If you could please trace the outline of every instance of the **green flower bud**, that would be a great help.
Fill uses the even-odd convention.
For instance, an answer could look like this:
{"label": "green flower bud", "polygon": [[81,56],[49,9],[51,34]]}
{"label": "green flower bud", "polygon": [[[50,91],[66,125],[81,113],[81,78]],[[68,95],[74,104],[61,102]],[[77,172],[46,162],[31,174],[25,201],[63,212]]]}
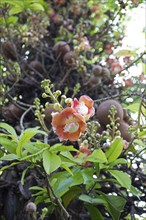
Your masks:
{"label": "green flower bud", "polygon": [[42,98],[47,98],[48,97],[46,93],[43,93],[42,96]]}
{"label": "green flower bud", "polygon": [[57,111],[58,111],[62,110],[62,106],[58,103],[55,103],[53,106],[53,108]]}

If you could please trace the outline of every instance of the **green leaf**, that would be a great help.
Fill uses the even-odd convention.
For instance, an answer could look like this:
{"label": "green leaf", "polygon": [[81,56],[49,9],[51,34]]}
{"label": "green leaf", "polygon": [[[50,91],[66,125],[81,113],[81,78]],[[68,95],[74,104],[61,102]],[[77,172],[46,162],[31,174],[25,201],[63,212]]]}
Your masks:
{"label": "green leaf", "polygon": [[112,217],[113,220],[119,220],[119,219],[121,212],[123,209],[126,203],[126,200],[123,198],[119,196],[111,195],[105,195],[105,194],[101,192],[99,193],[103,196],[102,197],[106,202],[106,204],[105,205],[108,211]]}
{"label": "green leaf", "polygon": [[72,146],[65,146],[61,144],[56,144],[52,146],[51,145],[50,152],[59,152],[59,151],[63,152],[66,151],[64,152],[71,151],[79,151]]}
{"label": "green leaf", "polygon": [[70,187],[73,180],[73,177],[72,179],[70,174],[71,173],[69,173],[65,171],[61,172],[60,172],[53,175],[51,179],[51,184],[56,193],[57,196],[60,197],[66,193],[69,189],[69,187]]}
{"label": "green leaf", "polygon": [[6,155],[0,158],[0,160],[9,160],[7,161],[12,160],[16,160],[20,159],[17,155],[13,154],[9,154],[7,155]]}
{"label": "green leaf", "polygon": [[4,153],[1,149],[0,152],[0,159],[4,154]]}
{"label": "green leaf", "polygon": [[24,131],[21,136],[17,147],[16,152],[18,156],[22,156],[22,148],[25,147],[25,144],[30,141],[31,138],[37,134],[41,134],[46,135],[46,132],[39,130],[38,131],[39,127],[34,127],[36,128],[29,128]]}
{"label": "green leaf", "polygon": [[69,205],[71,201],[77,197],[82,191],[82,189],[78,186],[75,186],[71,187],[69,191],[65,194],[64,194],[62,198],[63,204],[65,208]]}
{"label": "green leaf", "polygon": [[44,7],[40,4],[38,3],[34,3],[30,5],[30,8],[35,10],[36,11],[44,11]]}
{"label": "green leaf", "polygon": [[84,183],[85,185],[90,184],[94,184],[95,180],[93,179],[93,175],[95,171],[93,168],[86,168],[82,170],[81,173],[83,177]]}
{"label": "green leaf", "polygon": [[121,186],[126,188],[130,190],[131,186],[131,180],[127,173],[121,172],[123,171],[113,170],[109,170],[110,174],[113,176],[114,176]]}
{"label": "green leaf", "polygon": [[130,110],[131,112],[135,113],[139,111],[140,103],[133,103],[133,104],[126,106],[126,109]]}
{"label": "green leaf", "polygon": [[40,191],[47,192],[47,189],[45,188],[40,187],[36,186],[31,186],[33,187],[29,187],[29,190],[33,190]]}
{"label": "green leaf", "polygon": [[40,157],[42,157],[42,153],[49,148],[48,147],[44,148],[43,148],[35,153],[27,156],[23,156],[22,154],[21,161],[27,161],[25,160],[29,161],[33,158]]}
{"label": "green leaf", "polygon": [[7,138],[3,137],[0,136],[0,145],[2,145],[5,149],[6,150],[10,153],[15,154],[16,152],[16,150],[17,144],[13,141]]}
{"label": "green leaf", "polygon": [[111,145],[107,151],[106,153],[105,153],[109,163],[114,161],[118,158],[121,153],[123,149],[123,139],[121,138],[117,138]]}
{"label": "green leaf", "polygon": [[114,55],[119,57],[122,56],[136,56],[137,55],[135,51],[129,50],[119,50],[119,51],[114,54]]}
{"label": "green leaf", "polygon": [[27,172],[30,168],[33,168],[33,165],[32,164],[30,165],[24,170],[23,171],[21,177],[21,185],[24,185],[24,178]]}
{"label": "green leaf", "polygon": [[140,190],[135,187],[131,185],[130,191],[133,195],[137,196],[137,197],[140,201],[140,197],[142,193]]}
{"label": "green leaf", "polygon": [[20,6],[18,5],[13,7],[9,10],[9,14],[10,16],[13,15],[21,13],[23,10],[24,9]]}
{"label": "green leaf", "polygon": [[6,123],[0,122],[0,127],[4,129],[9,133],[12,135],[12,139],[17,142],[18,140],[18,138],[16,132],[13,127],[9,125]]}
{"label": "green leaf", "polygon": [[128,164],[128,161],[126,159],[122,158],[119,158],[117,159],[111,163],[110,164],[108,167],[111,168],[114,166],[121,164]]}
{"label": "green leaf", "polygon": [[[83,183],[83,179],[81,174],[80,173],[80,168],[76,167],[78,168],[73,168],[72,170],[73,176],[69,173],[66,171],[56,173],[52,176],[51,180],[51,184],[56,193],[57,196],[60,197],[64,195],[69,189],[70,187],[82,184]],[[57,178],[57,182],[56,180]]]}
{"label": "green leaf", "polygon": [[93,153],[86,158],[86,161],[95,162],[99,163],[103,163],[107,162],[107,161],[106,157],[104,153],[101,149],[97,149],[93,151]]}
{"label": "green leaf", "polygon": [[43,165],[45,170],[47,174],[49,174],[56,170],[56,169],[60,167],[61,163],[61,160],[59,156],[55,154],[54,154],[48,150],[47,150],[43,152]]}
{"label": "green leaf", "polygon": [[92,205],[89,204],[85,205],[85,206],[89,212],[90,214],[91,220],[104,220],[103,216],[102,215],[98,209]]}
{"label": "green leaf", "polygon": [[17,23],[18,21],[18,17],[16,16],[10,16],[9,18],[8,16],[7,23],[9,24],[13,24],[13,25]]}
{"label": "green leaf", "polygon": [[64,157],[68,159],[72,162],[75,162],[75,159],[70,152],[65,152],[67,151],[59,153]]}
{"label": "green leaf", "polygon": [[61,167],[63,168],[73,176],[73,174],[71,170],[66,164],[67,163],[61,163]]}
{"label": "green leaf", "polygon": [[90,204],[103,205],[107,204],[106,203],[106,201],[104,199],[100,198],[94,198],[91,196],[85,194],[81,194],[83,195],[79,196],[79,200],[86,202]]}
{"label": "green leaf", "polygon": [[3,166],[0,170],[1,171],[3,171],[9,168],[10,167],[14,166],[18,164],[20,164],[20,162],[14,162],[9,165]]}

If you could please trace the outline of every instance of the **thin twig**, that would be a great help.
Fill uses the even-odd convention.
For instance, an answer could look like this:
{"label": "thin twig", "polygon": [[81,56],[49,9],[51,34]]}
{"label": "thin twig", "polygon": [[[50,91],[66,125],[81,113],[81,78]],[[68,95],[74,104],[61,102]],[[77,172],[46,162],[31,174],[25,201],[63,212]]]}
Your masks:
{"label": "thin twig", "polygon": [[24,118],[29,111],[34,107],[32,106],[30,106],[22,115],[20,119],[20,124],[21,132],[25,131],[24,130],[24,125],[23,124]]}

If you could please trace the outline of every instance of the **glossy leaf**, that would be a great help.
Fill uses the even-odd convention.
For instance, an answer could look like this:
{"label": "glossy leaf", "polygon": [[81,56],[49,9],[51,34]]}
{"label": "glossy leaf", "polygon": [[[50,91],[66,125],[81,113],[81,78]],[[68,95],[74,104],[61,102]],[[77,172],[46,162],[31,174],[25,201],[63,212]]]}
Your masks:
{"label": "glossy leaf", "polygon": [[34,3],[32,4],[31,4],[30,8],[31,8],[37,11],[44,11],[44,7],[40,4],[38,3]]}
{"label": "glossy leaf", "polygon": [[77,197],[82,191],[82,189],[78,186],[75,186],[71,187],[69,191],[65,194],[63,196],[62,201],[63,199],[63,204],[65,208],[68,206],[73,199],[77,198]]}
{"label": "glossy leaf", "polygon": [[79,196],[79,200],[86,202],[90,204],[102,205],[106,204],[106,201],[103,199],[99,197],[100,198],[95,198],[85,194],[81,194],[83,195]]}
{"label": "glossy leaf", "polygon": [[114,176],[121,186],[126,188],[130,190],[131,186],[131,180],[127,173],[121,172],[123,171],[113,170],[109,170],[110,174],[113,176]]}
{"label": "glossy leaf", "polygon": [[5,149],[6,150],[10,153],[15,154],[16,152],[16,150],[17,144],[13,141],[5,137],[0,136],[0,145],[2,145]]}
{"label": "glossy leaf", "polygon": [[7,160],[8,161],[20,159],[16,154],[10,154],[6,155],[0,158],[0,160]]}
{"label": "glossy leaf", "polygon": [[18,6],[12,7],[9,11],[9,15],[14,15],[18,14],[23,11],[23,8],[21,6],[17,5]]}
{"label": "glossy leaf", "polygon": [[131,104],[125,107],[127,108],[127,109],[134,113],[138,112],[139,111],[140,103],[135,103],[137,102]]}
{"label": "glossy leaf", "polygon": [[60,152],[74,151],[79,151],[72,146],[67,146],[60,144],[56,144],[52,146],[51,145],[50,152],[57,152],[62,151]]}
{"label": "glossy leaf", "polygon": [[97,149],[93,151],[93,153],[86,158],[86,161],[95,162],[99,163],[103,163],[107,162],[107,161],[106,157],[104,153],[101,149]]}
{"label": "glossy leaf", "polygon": [[24,145],[29,142],[31,138],[37,134],[47,135],[46,134],[46,132],[39,130],[39,127],[34,127],[36,128],[29,128],[25,130],[22,134],[20,138],[19,143],[17,147],[16,152],[18,156],[22,156],[22,148],[26,146]]}
{"label": "glossy leaf", "polygon": [[47,174],[49,174],[56,170],[56,169],[60,167],[61,163],[61,160],[59,156],[50,152],[51,151],[47,150],[43,152],[43,165],[45,170]]}
{"label": "glossy leaf", "polygon": [[18,139],[15,129],[11,126],[6,123],[0,122],[0,127],[4,129],[9,133],[12,135],[13,136],[11,136],[14,141],[17,141]]}
{"label": "glossy leaf", "polygon": [[103,193],[101,193],[102,197],[106,202],[106,204],[105,205],[108,211],[112,217],[113,220],[119,220],[120,214],[121,216],[121,211],[122,211],[125,205],[126,201],[123,197],[112,195],[106,195]]}
{"label": "glossy leaf", "polygon": [[89,212],[90,214],[91,220],[104,220],[103,216],[102,215],[98,209],[99,208],[94,207],[93,205],[87,204],[85,206]]}
{"label": "glossy leaf", "polygon": [[105,153],[109,163],[110,163],[116,160],[120,155],[123,149],[123,139],[121,138],[117,138],[111,145],[107,151],[106,153]]}
{"label": "glossy leaf", "polygon": [[110,162],[109,168],[113,168],[111,167],[121,164],[128,164],[128,161],[126,159],[122,158],[119,158],[117,159],[111,163]]}

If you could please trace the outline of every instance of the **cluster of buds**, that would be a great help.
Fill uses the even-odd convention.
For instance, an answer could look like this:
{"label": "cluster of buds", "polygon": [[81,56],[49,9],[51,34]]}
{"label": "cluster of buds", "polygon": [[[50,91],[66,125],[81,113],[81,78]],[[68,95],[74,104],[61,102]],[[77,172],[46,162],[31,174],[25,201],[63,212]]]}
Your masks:
{"label": "cluster of buds", "polygon": [[106,125],[107,131],[112,138],[113,140],[116,136],[120,136],[120,133],[118,129],[119,125],[119,123],[118,123],[120,118],[116,116],[117,114],[117,110],[115,106],[113,105],[111,105],[111,110],[110,108],[108,117],[110,121],[110,123]]}

